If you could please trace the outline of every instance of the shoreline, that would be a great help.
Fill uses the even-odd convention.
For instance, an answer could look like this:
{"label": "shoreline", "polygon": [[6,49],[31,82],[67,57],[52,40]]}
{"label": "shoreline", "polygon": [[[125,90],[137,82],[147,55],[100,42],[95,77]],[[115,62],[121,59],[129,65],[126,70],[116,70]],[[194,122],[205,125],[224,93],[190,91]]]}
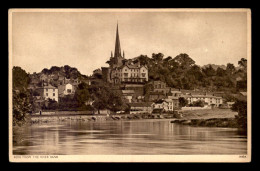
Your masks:
{"label": "shoreline", "polygon": [[95,121],[111,121],[128,120],[132,120],[151,119],[173,119],[175,118],[173,114],[131,114],[111,115],[73,115],[69,114],[71,115],[51,115],[31,116],[28,118],[28,122],[32,123],[30,124],[42,123],[46,123],[58,121],[65,121],[69,120],[84,121],[88,122]]}
{"label": "shoreline", "polygon": [[239,128],[236,119],[237,112],[234,112],[228,109],[209,109],[207,110],[199,110],[181,111],[181,116],[174,114],[166,114],[168,113],[162,114],[148,114],[150,113],[142,114],[119,114],[109,115],[99,114],[101,115],[95,114],[79,114],[73,113],[67,115],[65,111],[64,114],[46,115],[32,115],[28,117],[28,124],[37,124],[54,122],[59,121],[61,122],[69,120],[80,121],[90,122],[97,121],[110,121],[129,120],[152,119],[172,119],[171,122],[172,123],[187,125],[191,126],[214,127],[238,128]]}

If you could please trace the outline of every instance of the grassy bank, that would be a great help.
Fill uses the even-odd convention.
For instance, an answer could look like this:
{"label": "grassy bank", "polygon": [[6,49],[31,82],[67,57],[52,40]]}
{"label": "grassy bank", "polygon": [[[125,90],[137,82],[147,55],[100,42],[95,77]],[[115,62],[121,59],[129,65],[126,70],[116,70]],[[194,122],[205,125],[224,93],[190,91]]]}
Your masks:
{"label": "grassy bank", "polygon": [[212,127],[222,127],[235,128],[239,128],[239,126],[235,118],[212,118],[210,119],[197,119],[185,120],[186,119],[179,120],[170,121],[173,123],[177,123],[185,125],[195,126]]}
{"label": "grassy bank", "polygon": [[210,110],[183,111],[183,117],[180,119],[176,119],[170,122],[172,123],[176,123],[180,124],[193,126],[210,127],[218,127],[237,128],[241,128],[241,125],[239,124],[237,116],[238,116],[238,113],[233,111],[229,109],[214,109]]}
{"label": "grassy bank", "polygon": [[181,115],[183,116],[182,119],[203,119],[220,118],[235,118],[236,115],[238,115],[238,113],[233,111],[229,109],[220,109],[216,108],[214,109],[198,110],[182,111],[183,114]]}

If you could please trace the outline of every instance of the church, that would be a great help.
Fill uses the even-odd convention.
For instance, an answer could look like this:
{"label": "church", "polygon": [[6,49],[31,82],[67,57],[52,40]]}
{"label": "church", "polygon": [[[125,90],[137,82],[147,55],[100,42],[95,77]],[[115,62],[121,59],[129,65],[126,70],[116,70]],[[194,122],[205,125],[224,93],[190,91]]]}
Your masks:
{"label": "church", "polygon": [[118,25],[117,23],[116,36],[115,48],[114,55],[111,51],[111,55],[110,59],[105,63],[109,63],[109,67],[102,67],[102,75],[105,80],[110,83],[117,84],[126,83],[124,84],[140,83],[144,83],[148,81],[148,70],[147,66],[143,65],[140,65],[140,64],[139,60],[135,61],[131,59],[125,59],[125,54],[123,50],[123,56],[121,52]]}

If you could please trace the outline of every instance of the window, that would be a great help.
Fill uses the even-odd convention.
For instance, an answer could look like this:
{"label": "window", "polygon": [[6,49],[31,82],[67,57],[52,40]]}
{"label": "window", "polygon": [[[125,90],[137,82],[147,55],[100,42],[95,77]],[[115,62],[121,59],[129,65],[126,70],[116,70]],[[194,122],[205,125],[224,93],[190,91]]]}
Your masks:
{"label": "window", "polygon": [[124,73],[124,77],[128,77],[128,73]]}
{"label": "window", "polygon": [[55,89],[53,89],[53,92],[55,92]]}
{"label": "window", "polygon": [[146,74],[144,73],[142,73],[142,77],[145,77]]}
{"label": "window", "polygon": [[48,96],[48,93],[46,93],[46,96]]}
{"label": "window", "polygon": [[46,90],[47,91],[48,91],[47,87]]}
{"label": "window", "polygon": [[53,96],[55,96],[55,93],[53,93]]}
{"label": "window", "polygon": [[71,93],[71,89],[67,89],[67,93]]}
{"label": "window", "polygon": [[127,71],[127,69],[124,70]]}

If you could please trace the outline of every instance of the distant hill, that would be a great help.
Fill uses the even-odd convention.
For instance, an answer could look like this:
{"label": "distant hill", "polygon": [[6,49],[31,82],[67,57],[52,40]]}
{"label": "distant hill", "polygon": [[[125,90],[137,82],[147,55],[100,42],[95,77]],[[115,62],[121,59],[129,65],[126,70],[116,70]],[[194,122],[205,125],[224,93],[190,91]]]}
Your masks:
{"label": "distant hill", "polygon": [[200,68],[205,68],[210,66],[211,65],[214,70],[217,70],[218,67],[219,69],[219,67],[223,69],[226,69],[226,66],[224,65],[208,64],[206,65],[204,65]]}

